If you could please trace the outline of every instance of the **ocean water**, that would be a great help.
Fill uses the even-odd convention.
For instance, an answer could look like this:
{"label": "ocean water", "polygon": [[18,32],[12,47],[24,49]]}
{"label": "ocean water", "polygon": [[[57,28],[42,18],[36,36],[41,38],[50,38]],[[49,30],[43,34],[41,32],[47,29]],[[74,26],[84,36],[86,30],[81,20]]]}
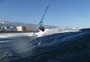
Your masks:
{"label": "ocean water", "polygon": [[0,34],[0,62],[90,62],[90,30],[86,30],[82,29],[84,30],[74,29],[75,30],[71,29],[50,29],[52,30],[47,30],[44,32],[35,33],[37,34],[37,37],[31,37],[33,33],[21,33],[19,34],[15,33],[9,34],[11,33],[5,34]]}

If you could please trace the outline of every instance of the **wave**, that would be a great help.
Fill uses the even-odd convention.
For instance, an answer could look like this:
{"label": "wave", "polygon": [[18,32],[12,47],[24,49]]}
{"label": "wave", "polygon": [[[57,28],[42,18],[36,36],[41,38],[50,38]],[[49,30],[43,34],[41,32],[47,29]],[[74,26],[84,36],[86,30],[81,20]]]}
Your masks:
{"label": "wave", "polygon": [[[45,31],[44,32],[40,31],[41,32],[36,33],[37,37],[41,37],[47,35],[49,35],[57,33],[69,32],[73,32],[78,31],[77,29],[73,29],[61,28],[58,28],[54,29],[45,29]],[[0,38],[5,38],[14,37],[27,36],[33,36],[33,32],[29,33],[0,33]]]}
{"label": "wave", "polygon": [[0,36],[0,38],[5,38],[14,37],[27,36],[32,36],[34,34],[32,33],[1,33]]}
{"label": "wave", "polygon": [[40,37],[34,39],[30,41],[31,46],[29,47],[34,47],[30,50],[32,50],[32,55],[30,55],[26,57],[21,58],[15,61],[25,61],[30,62],[28,61],[35,62],[33,61],[42,62],[54,62],[52,61],[61,62],[71,62],[76,61],[74,62],[80,61],[78,62],[82,61],[81,62],[86,60],[89,61],[90,53],[89,54],[90,50],[89,51],[90,47],[90,43],[89,40],[90,42],[89,36],[90,38],[90,29],[89,31],[87,30],[86,30],[82,29],[84,30],[74,31],[75,32],[71,31],[67,32],[59,33],[48,35],[47,35]]}
{"label": "wave", "polygon": [[79,28],[73,28],[75,29],[71,28],[72,29],[66,28],[56,28],[52,29],[45,29],[45,31],[44,32],[40,31],[41,32],[37,33],[37,37],[40,37],[48,35],[60,33],[69,32],[78,32],[79,30]]}
{"label": "wave", "polygon": [[[8,60],[12,62],[23,62],[21,61],[26,62],[24,61],[30,62],[28,61],[35,62],[33,61],[42,62],[52,62],[54,61],[59,62],[64,61],[66,62],[65,59],[69,60],[67,61],[70,62],[70,60],[73,61],[75,60],[77,62],[78,60],[82,60],[80,58],[88,57],[88,56],[90,57],[90,50],[88,49],[90,49],[89,45],[90,47],[90,43],[89,40],[90,42],[89,36],[90,38],[90,30],[82,29],[70,29],[59,28],[55,29],[48,29],[44,31],[46,32],[42,32],[36,33],[37,35],[38,36],[34,38],[30,38],[28,35],[30,34],[22,34],[24,35],[17,34],[16,38],[14,34],[14,37],[13,37],[9,39],[13,39],[12,42],[13,43],[10,43],[0,44],[0,47],[2,47],[0,50],[0,55],[1,53],[1,60],[5,60],[6,59],[2,59],[3,57],[6,58],[7,59],[8,55],[6,54],[7,56],[6,56],[2,56],[4,55],[2,52],[8,51],[8,54],[12,54],[8,59]],[[89,55],[87,56],[87,54],[85,54],[85,52],[88,53]],[[3,48],[6,46],[7,46],[7,48]],[[81,56],[84,54],[85,56]],[[48,60],[45,60],[46,59]]]}

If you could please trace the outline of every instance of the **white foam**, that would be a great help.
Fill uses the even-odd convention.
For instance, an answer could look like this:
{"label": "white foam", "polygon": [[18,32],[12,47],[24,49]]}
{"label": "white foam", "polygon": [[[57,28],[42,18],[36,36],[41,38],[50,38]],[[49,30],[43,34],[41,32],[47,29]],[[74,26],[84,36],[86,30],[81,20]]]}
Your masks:
{"label": "white foam", "polygon": [[71,32],[76,32],[80,30],[78,29],[72,29],[60,28],[57,28],[53,29],[45,29],[45,31],[44,32],[40,31],[41,32],[37,33],[37,37],[41,37],[42,36],[54,34],[58,33]]}
{"label": "white foam", "polygon": [[32,33],[1,33],[0,36],[0,38],[5,38],[12,37],[25,36],[32,36],[34,34]]}
{"label": "white foam", "polygon": [[[45,29],[45,31],[43,32],[41,31],[37,33],[34,33],[38,36],[36,37],[41,37],[47,35],[56,34],[57,33],[70,32],[74,32],[79,30],[77,29],[72,29],[60,28],[56,28],[54,29]],[[33,36],[33,32],[29,33],[2,33],[0,34],[0,38],[5,38],[12,37],[25,36]]]}

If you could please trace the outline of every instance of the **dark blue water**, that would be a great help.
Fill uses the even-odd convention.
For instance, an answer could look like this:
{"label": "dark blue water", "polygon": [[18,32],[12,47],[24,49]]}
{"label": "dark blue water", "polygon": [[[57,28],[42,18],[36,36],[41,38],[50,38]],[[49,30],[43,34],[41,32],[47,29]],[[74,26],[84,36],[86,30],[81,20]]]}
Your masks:
{"label": "dark blue water", "polygon": [[[0,62],[90,62],[90,30],[82,30],[78,32],[72,32],[62,33],[54,34],[46,36],[45,36],[38,38],[22,37],[16,37],[8,38],[7,41],[9,42],[5,42],[4,43],[4,38],[2,43],[0,43]],[[6,38],[5,40],[6,41]]]}

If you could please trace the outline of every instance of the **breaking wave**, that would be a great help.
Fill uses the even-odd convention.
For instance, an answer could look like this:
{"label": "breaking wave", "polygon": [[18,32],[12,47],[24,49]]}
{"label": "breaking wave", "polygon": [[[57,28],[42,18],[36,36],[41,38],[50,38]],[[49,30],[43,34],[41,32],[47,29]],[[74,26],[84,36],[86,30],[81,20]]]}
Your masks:
{"label": "breaking wave", "polygon": [[[54,29],[48,29],[44,31],[46,32],[42,32],[36,33],[37,37],[32,37],[32,34],[34,33],[26,34],[18,34],[11,36],[3,37],[4,35],[1,37],[4,38],[0,40],[5,43],[0,43],[0,61],[3,62],[7,62],[5,61],[10,62],[74,62],[72,61],[77,62],[85,62],[85,61],[89,62],[90,61],[89,57],[90,59],[90,38],[89,40],[90,36],[90,29],[69,29],[61,28],[58,28]],[[7,41],[12,41],[10,42],[5,42]],[[10,35],[9,33],[8,35]],[[5,38],[7,39],[4,39]]]}
{"label": "breaking wave", "polygon": [[44,32],[40,31],[41,32],[37,33],[37,37],[45,36],[48,35],[60,33],[69,32],[78,32],[79,31],[79,27],[77,30],[77,28],[73,29],[63,28],[56,28],[54,29],[45,29],[45,31]]}

